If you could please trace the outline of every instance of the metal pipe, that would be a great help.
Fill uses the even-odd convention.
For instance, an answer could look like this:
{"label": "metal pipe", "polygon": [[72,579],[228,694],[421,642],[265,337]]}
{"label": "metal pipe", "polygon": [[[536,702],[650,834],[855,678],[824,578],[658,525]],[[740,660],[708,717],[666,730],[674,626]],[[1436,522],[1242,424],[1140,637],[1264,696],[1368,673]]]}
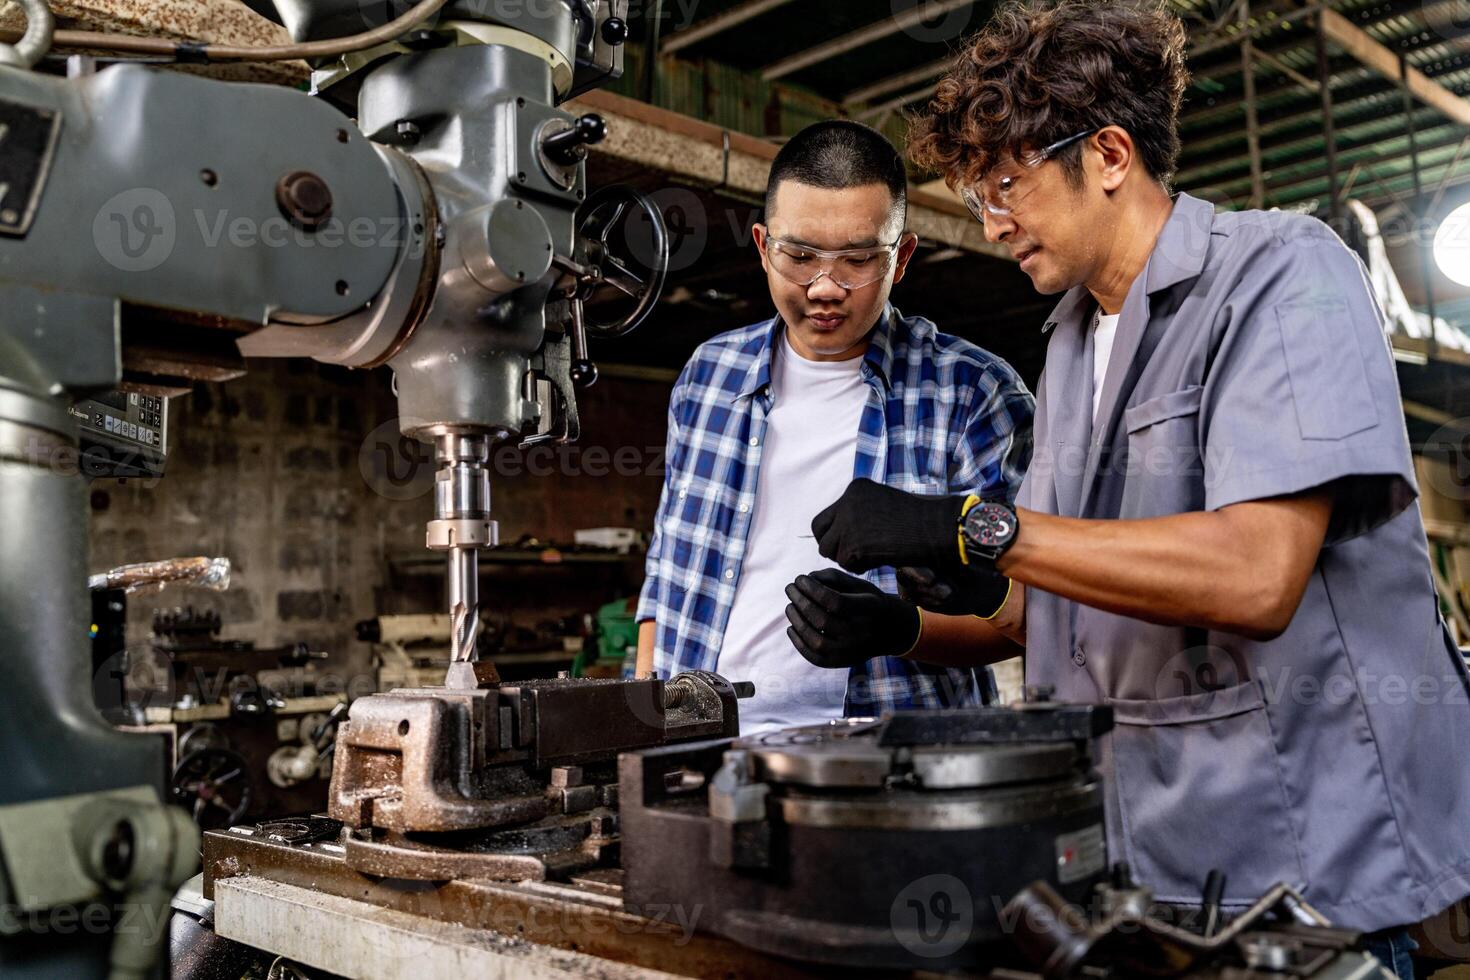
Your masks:
{"label": "metal pipe", "polygon": [[1338,201],[1338,132],[1332,122],[1332,73],[1327,65],[1327,30],[1320,12],[1317,16],[1317,83],[1322,101],[1322,129],[1323,147],[1327,157],[1327,212],[1332,219],[1332,228],[1337,228],[1342,216],[1342,201]]}
{"label": "metal pipe", "polygon": [[[1422,179],[1417,130],[1414,119],[1414,96],[1410,86],[1410,67],[1407,54],[1401,53],[1399,57],[1400,78],[1407,134],[1409,140],[1414,193],[1413,210],[1416,225],[1422,225],[1429,216],[1424,211]],[[1428,235],[1422,233],[1417,235],[1419,242],[1421,279],[1429,321],[1428,336],[1432,354],[1436,331],[1437,317],[1432,269],[1432,250]]]}
{"label": "metal pipe", "polygon": [[[1251,168],[1252,191],[1250,203],[1252,208],[1259,209],[1264,206],[1265,190],[1261,156],[1259,122],[1255,81],[1253,49],[1251,40],[1248,36],[1241,44],[1241,64],[1244,86],[1247,145]],[[1238,20],[1243,31],[1247,27],[1249,16],[1249,0],[1242,0],[1238,9]]]}
{"label": "metal pipe", "polygon": [[650,10],[651,19],[648,24],[645,45],[645,59],[643,83],[643,100],[650,105],[656,105],[656,87],[658,63],[660,56],[660,43],[663,13],[663,0],[653,0]]}

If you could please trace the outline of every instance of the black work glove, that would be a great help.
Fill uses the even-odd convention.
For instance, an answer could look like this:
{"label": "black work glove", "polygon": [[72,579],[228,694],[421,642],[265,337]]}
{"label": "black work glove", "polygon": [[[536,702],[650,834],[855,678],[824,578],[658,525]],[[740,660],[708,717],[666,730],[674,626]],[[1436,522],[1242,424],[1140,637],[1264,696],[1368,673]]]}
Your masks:
{"label": "black work glove", "polygon": [[921,629],[920,614],[913,604],[885,592],[871,583],[834,569],[826,569],[798,577],[786,590],[790,603],[784,611],[791,624],[787,632],[797,650],[812,664],[825,668],[850,668],[873,658],[906,654],[916,645]]}
{"label": "black work glove", "polygon": [[917,566],[944,569],[961,564],[959,545],[959,521],[967,496],[918,496],[865,479],[854,480],[838,500],[813,518],[812,527],[820,554],[851,572],[858,573],[885,566]]}
{"label": "black work glove", "polygon": [[1010,595],[1011,580],[984,565],[973,564],[954,571],[940,573],[928,568],[902,567],[897,569],[898,594],[903,599],[925,610],[948,615],[973,615],[988,619],[1000,611]]}

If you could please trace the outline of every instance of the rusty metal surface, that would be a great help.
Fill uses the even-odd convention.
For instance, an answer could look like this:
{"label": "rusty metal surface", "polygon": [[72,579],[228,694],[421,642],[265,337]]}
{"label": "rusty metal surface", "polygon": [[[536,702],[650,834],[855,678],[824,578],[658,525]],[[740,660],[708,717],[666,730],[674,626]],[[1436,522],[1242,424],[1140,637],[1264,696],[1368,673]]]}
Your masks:
{"label": "rusty metal surface", "polygon": [[[291,38],[285,28],[252,11],[242,0],[49,0],[59,28],[86,30],[196,40],[215,43],[261,46],[291,43]],[[184,70],[224,79],[297,85],[307,80],[309,71],[304,62],[284,62],[271,64],[183,66]],[[0,29],[23,30],[24,20],[17,5],[9,0],[0,0]]]}
{"label": "rusty metal surface", "polygon": [[419,880],[443,880],[451,878],[487,878],[506,881],[556,879],[565,880],[575,874],[615,864],[619,853],[616,813],[605,807],[587,813],[549,817],[528,826],[467,834],[414,837],[370,828],[347,833],[342,839],[348,864],[364,873]]}
{"label": "rusty metal surface", "polygon": [[[713,673],[676,676],[668,685],[658,680],[552,679],[467,689],[429,688],[400,690],[358,699],[338,735],[328,813],[354,830],[374,829],[398,834],[425,835],[525,826],[561,815],[589,814],[575,822],[587,825],[595,809],[617,806],[615,759],[619,752],[720,735],[733,736],[738,730],[737,689]],[[402,870],[418,864],[440,868],[448,859],[412,846],[384,852],[379,838],[361,834],[353,856],[374,852],[373,860]],[[453,850],[460,842],[418,840],[440,850]],[[486,856],[465,859],[481,871],[494,863]]]}
{"label": "rusty metal surface", "polygon": [[[570,883],[489,881],[465,879],[435,882],[407,881],[364,874],[348,865],[341,845],[321,842],[295,846],[232,830],[204,834],[204,895],[214,900],[216,881],[246,875],[350,899],[444,923],[492,931],[512,941],[583,953],[600,959],[686,977],[757,977],[786,980],[848,976],[851,972],[804,966],[762,955],[699,931],[702,908],[652,910],[648,918],[622,911],[618,872],[603,870],[576,877]],[[909,974],[872,973],[873,980]]]}
{"label": "rusty metal surface", "polygon": [[469,691],[427,689],[391,692],[357,699],[337,739],[328,813],[353,829],[374,827],[401,832],[438,832],[479,829],[533,821],[552,813],[552,801],[538,782],[510,765],[502,765],[494,780],[480,771],[487,766],[487,745],[500,745],[501,722],[496,689]]}

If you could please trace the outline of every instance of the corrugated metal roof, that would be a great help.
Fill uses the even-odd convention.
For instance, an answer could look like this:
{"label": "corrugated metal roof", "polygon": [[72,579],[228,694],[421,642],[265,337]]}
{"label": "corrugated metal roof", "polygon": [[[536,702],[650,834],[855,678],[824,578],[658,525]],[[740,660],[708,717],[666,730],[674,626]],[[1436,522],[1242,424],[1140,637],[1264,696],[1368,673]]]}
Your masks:
{"label": "corrugated metal roof", "polygon": [[[751,72],[914,10],[922,0],[793,0],[661,60],[659,103],[731,128],[772,138],[787,135],[811,119],[842,113],[861,117],[866,109],[907,99],[873,119],[893,135],[902,135],[897,109],[920,107],[933,86],[930,77],[888,87],[860,103],[842,105],[851,94],[889,79],[901,81],[952,53],[994,13],[995,0],[977,0],[934,19],[824,59],[775,82],[753,85]],[[1317,77],[1315,29],[1307,4],[1284,0],[1254,0],[1243,24],[1237,19],[1233,0],[1167,0],[1184,21],[1200,54],[1190,60],[1195,76],[1181,122],[1185,148],[1178,183],[1181,189],[1201,192],[1222,204],[1245,203],[1251,187],[1238,37],[1249,30],[1260,53],[1311,80]],[[1378,207],[1411,189],[1413,183],[1399,87],[1331,46],[1328,66],[1344,181],[1354,169],[1354,191]],[[1304,207],[1319,202],[1326,190],[1320,97],[1265,59],[1255,66],[1267,206]],[[1470,94],[1470,5],[1463,0],[1335,0],[1326,5],[1455,94]],[[1422,181],[1432,187],[1470,182],[1470,159],[1456,157],[1458,127],[1432,109],[1417,107],[1414,119],[1421,131]],[[663,0],[664,39],[744,5],[748,0]],[[638,95],[642,71],[630,72],[621,90]],[[654,0],[645,0],[640,12],[651,15]]]}

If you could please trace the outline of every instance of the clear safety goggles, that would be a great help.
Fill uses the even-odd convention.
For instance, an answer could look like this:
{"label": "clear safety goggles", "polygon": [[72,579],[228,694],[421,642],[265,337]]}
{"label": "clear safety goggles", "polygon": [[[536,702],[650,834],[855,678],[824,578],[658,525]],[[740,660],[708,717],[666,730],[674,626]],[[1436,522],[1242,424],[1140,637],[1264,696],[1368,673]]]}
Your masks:
{"label": "clear safety goggles", "polygon": [[1009,216],[1037,187],[1035,179],[1025,180],[1026,171],[1034,170],[1071,146],[1095,134],[1100,129],[1091,129],[1066,138],[1041,149],[1024,155],[1016,163],[1021,172],[1004,173],[986,180],[979,188],[968,186],[960,188],[960,196],[974,217],[983,223],[987,215]]}
{"label": "clear safety goggles", "polygon": [[766,246],[767,259],[773,269],[784,278],[798,286],[809,287],[825,275],[845,290],[856,290],[885,278],[894,267],[898,242],[882,246],[857,249],[825,250],[797,244],[770,237]]}

